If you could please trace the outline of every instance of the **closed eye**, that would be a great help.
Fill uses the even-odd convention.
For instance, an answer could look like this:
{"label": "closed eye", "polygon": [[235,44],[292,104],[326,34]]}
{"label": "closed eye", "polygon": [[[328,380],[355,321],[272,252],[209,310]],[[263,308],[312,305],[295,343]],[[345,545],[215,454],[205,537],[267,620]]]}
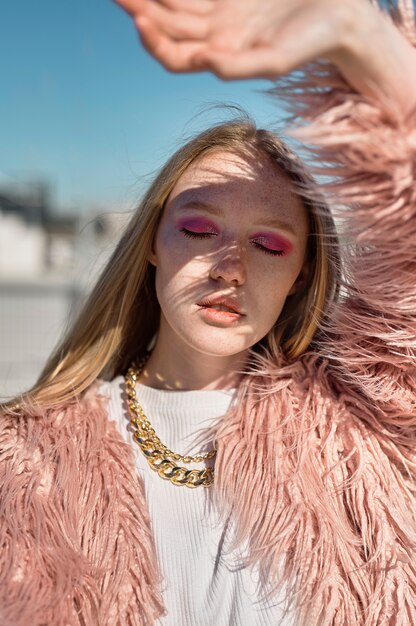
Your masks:
{"label": "closed eye", "polygon": [[269,254],[273,256],[282,256],[286,253],[285,252],[284,250],[276,250],[268,248],[256,241],[252,241],[253,246],[267,254]]}
{"label": "closed eye", "polygon": [[208,232],[196,232],[189,230],[185,228],[181,228],[179,232],[182,232],[184,236],[195,239],[204,239],[208,238],[212,236],[216,236],[216,233]]}

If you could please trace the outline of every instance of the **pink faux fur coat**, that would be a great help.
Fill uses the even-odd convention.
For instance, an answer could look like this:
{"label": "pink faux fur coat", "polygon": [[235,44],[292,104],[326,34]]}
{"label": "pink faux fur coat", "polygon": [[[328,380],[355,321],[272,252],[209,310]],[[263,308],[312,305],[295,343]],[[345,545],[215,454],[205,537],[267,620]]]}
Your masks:
{"label": "pink faux fur coat", "polygon": [[[372,104],[353,92],[330,66],[319,64],[279,87],[302,120],[307,122],[302,134],[314,148],[317,161],[326,163],[325,171],[338,177],[325,187],[329,195],[336,194],[351,243],[341,245],[347,277],[343,298],[333,309],[319,344],[295,363],[259,358],[258,371],[244,378],[236,410],[221,420],[215,433],[218,450],[214,491],[225,518],[231,511],[237,521],[237,541],[249,539],[248,562],[259,563],[261,575],[276,583],[285,582],[299,626],[410,626],[416,624],[416,186],[416,113],[404,120],[390,107]],[[106,398],[98,394],[98,380],[85,394],[62,407],[0,418],[0,626],[149,626],[163,613],[159,574],[143,487],[135,470],[133,454],[108,417]],[[399,27],[415,43],[413,3],[403,1]],[[277,576],[283,561],[283,582]]]}

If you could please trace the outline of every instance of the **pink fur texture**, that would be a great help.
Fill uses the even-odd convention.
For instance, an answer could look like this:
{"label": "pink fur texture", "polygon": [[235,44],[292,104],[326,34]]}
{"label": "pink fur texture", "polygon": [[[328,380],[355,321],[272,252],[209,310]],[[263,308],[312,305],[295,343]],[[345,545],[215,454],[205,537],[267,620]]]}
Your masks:
{"label": "pink fur texture", "polygon": [[131,450],[108,419],[105,399],[98,396],[96,382],[79,402],[75,401],[62,408],[1,420],[0,437],[0,482],[1,488],[0,511],[0,625],[8,626],[150,626],[163,610],[159,588],[160,579],[155,566],[156,559],[142,483],[137,478]]}
{"label": "pink fur texture", "polygon": [[[416,178],[416,111],[404,120],[389,102],[379,106],[354,93],[331,66],[321,63],[278,83],[274,92],[287,99],[299,137],[310,145],[317,173],[326,175],[321,189],[339,216],[344,277],[340,300],[334,304],[308,353],[292,364],[279,355],[253,355],[253,369],[244,377],[236,407],[212,430],[218,446],[213,494],[225,518],[232,514],[236,524],[235,543],[247,542],[247,563],[258,563],[264,588],[285,588],[287,612],[297,626],[414,626],[416,622]],[[98,395],[96,382],[83,397],[58,410],[45,410],[37,418],[32,414],[0,418],[0,626],[149,626],[163,611],[158,571],[143,488],[134,468],[133,455],[108,419],[106,399]],[[412,43],[416,41],[412,2],[403,0],[394,19]]]}

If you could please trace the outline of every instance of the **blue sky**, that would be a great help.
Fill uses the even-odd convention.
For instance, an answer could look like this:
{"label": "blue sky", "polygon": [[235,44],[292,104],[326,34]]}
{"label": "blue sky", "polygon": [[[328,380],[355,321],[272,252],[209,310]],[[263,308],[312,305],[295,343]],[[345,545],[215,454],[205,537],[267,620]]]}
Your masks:
{"label": "blue sky", "polygon": [[159,66],[141,47],[130,19],[109,0],[37,0],[2,3],[2,34],[0,40],[0,76],[2,91],[0,102],[1,135],[0,148],[0,184],[46,178],[51,180],[57,204],[61,209],[70,208],[85,211],[92,208],[116,210],[134,203],[154,170],[158,168],[187,135],[217,120],[221,115],[218,111],[197,115],[211,102],[239,103],[261,124],[271,128],[280,118],[278,104],[256,91],[269,87],[268,81],[242,81],[225,83],[208,74],[188,75],[172,75]]}

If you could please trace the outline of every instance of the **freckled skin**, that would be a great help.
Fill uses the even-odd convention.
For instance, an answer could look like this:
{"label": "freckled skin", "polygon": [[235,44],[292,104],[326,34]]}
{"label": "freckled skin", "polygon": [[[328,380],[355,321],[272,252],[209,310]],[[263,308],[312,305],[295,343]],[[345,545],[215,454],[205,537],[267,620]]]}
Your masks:
{"label": "freckled skin", "polygon": [[[299,288],[306,247],[308,222],[305,208],[292,189],[290,180],[263,157],[250,157],[228,152],[220,151],[202,157],[185,171],[170,194],[159,227],[150,260],[156,267],[156,290],[161,309],[160,331],[153,357],[153,368],[157,359],[160,367],[163,354],[165,371],[169,369],[169,358],[175,358],[181,362],[197,363],[202,370],[205,362],[209,371],[217,361],[228,368],[241,366],[249,348],[265,336],[278,318],[288,294]],[[235,297],[244,315],[235,324],[227,325],[207,320],[197,303],[206,297],[219,294]],[[204,239],[187,237],[180,229],[181,225],[194,218],[201,223],[205,221],[215,225],[214,234]],[[279,235],[290,243],[283,256],[272,256],[255,245],[259,233],[267,235],[259,241],[265,243],[279,241]],[[289,223],[295,233],[264,224],[276,218]],[[213,214],[204,208],[189,203],[206,203],[219,214]]]}

